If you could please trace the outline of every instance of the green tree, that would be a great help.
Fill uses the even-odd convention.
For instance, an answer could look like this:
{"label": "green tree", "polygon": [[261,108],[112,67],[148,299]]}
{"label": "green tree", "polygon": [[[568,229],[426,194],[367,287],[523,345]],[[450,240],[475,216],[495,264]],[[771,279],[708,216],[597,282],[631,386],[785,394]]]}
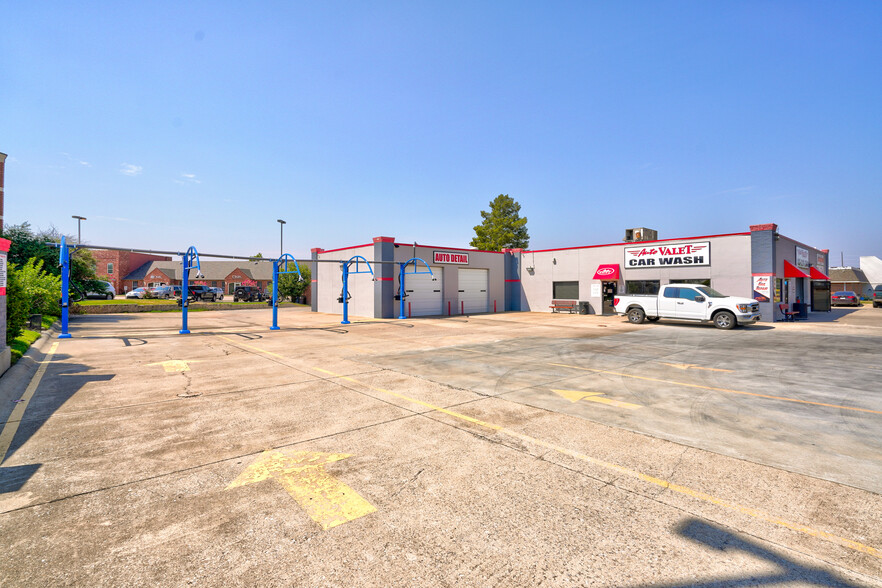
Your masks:
{"label": "green tree", "polygon": [[505,248],[526,248],[529,244],[529,236],[526,226],[527,218],[519,216],[521,205],[507,195],[499,194],[490,204],[490,212],[480,211],[483,220],[481,224],[474,227],[476,235],[469,245],[478,249],[489,251],[500,251]]}
{"label": "green tree", "polygon": [[[27,221],[17,225],[9,225],[4,228],[3,237],[12,241],[7,261],[22,268],[32,259],[43,260],[43,270],[53,275],[60,276],[61,270],[59,263],[59,249],[49,243],[60,243],[62,235],[55,227],[35,232]],[[95,259],[89,249],[70,249],[71,268],[70,279],[72,291],[80,290],[84,292],[90,291],[99,292],[103,290],[103,286],[97,280]],[[70,243],[74,240],[68,235],[65,240]]]}
{"label": "green tree", "polygon": [[303,296],[306,289],[311,283],[311,274],[310,267],[306,264],[300,264],[300,271],[303,279],[301,281],[296,274],[281,274],[279,277],[279,296],[283,299],[287,297],[293,302],[298,296]]}

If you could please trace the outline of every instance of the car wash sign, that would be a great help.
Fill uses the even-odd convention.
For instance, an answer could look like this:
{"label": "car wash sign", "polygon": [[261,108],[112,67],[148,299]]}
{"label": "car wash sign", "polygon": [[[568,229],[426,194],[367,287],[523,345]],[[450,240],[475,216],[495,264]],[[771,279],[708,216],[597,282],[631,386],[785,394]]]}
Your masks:
{"label": "car wash sign", "polygon": [[624,258],[624,264],[627,269],[704,266],[710,265],[710,242],[694,242],[669,245],[646,244],[642,246],[625,248]]}
{"label": "car wash sign", "polygon": [[438,264],[453,264],[468,265],[469,261],[469,255],[466,253],[449,252],[439,251],[433,251],[433,263]]}

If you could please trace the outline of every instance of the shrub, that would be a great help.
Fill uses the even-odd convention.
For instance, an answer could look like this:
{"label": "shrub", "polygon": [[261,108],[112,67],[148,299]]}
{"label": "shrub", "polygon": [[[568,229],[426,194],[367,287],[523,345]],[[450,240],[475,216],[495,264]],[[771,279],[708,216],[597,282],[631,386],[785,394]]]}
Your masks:
{"label": "shrub", "polygon": [[56,315],[60,314],[61,278],[43,270],[44,263],[42,259],[33,258],[17,271],[29,302],[29,312],[51,315]]}
{"label": "shrub", "polygon": [[23,326],[29,315],[30,302],[25,293],[20,277],[15,265],[10,263],[8,267],[7,292],[7,318],[6,341],[7,345],[11,345],[14,340],[22,333]]}

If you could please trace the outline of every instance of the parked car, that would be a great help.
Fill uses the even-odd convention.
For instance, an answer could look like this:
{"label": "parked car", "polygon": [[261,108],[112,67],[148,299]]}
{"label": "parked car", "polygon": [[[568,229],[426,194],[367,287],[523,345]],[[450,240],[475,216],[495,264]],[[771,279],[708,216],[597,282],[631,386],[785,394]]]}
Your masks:
{"label": "parked car", "polygon": [[234,296],[234,301],[245,301],[249,302],[256,301],[260,302],[266,298],[264,294],[257,286],[240,286],[235,289]]}
{"label": "parked car", "polygon": [[171,286],[167,285],[165,286],[160,286],[152,289],[151,292],[153,297],[163,299],[168,299],[180,296],[181,288],[180,286]]}
{"label": "parked car", "polygon": [[873,307],[875,308],[882,307],[882,285],[877,285],[873,292]]}
{"label": "parked car", "polygon": [[210,290],[215,293],[216,297],[215,300],[221,300],[221,302],[224,298],[224,293],[222,288],[216,287],[211,287]]}
{"label": "parked car", "polygon": [[105,281],[100,281],[99,283],[105,286],[102,292],[87,292],[85,295],[86,298],[101,298],[109,300],[113,299],[115,297],[116,293],[115,289],[112,283]]}
{"label": "parked car", "polygon": [[617,295],[614,300],[615,312],[620,315],[626,315],[631,323],[639,324],[646,320],[653,322],[661,318],[705,322],[712,322],[717,328],[728,329],[757,322],[761,318],[758,302],[753,299],[727,296],[701,284],[672,284],[663,286],[657,295]]}
{"label": "parked car", "polygon": [[861,301],[857,294],[853,291],[838,291],[833,293],[832,298],[832,305],[834,306],[838,305],[861,306]]}
{"label": "parked car", "polygon": [[210,287],[202,285],[192,285],[188,287],[188,296],[191,300],[200,301],[214,301],[217,299],[217,295]]}
{"label": "parked car", "polygon": [[138,287],[128,292],[125,297],[128,299],[143,299],[149,297],[147,288],[142,287]]}

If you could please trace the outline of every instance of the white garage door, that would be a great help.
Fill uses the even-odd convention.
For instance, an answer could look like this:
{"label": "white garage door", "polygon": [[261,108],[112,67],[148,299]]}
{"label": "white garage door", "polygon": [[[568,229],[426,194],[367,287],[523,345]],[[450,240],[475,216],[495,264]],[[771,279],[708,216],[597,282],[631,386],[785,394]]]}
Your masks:
{"label": "white garage door", "polygon": [[[404,311],[406,316],[435,316],[443,314],[442,303],[442,267],[430,266],[434,275],[405,273],[405,288],[406,294]],[[396,301],[395,316],[397,316],[400,309],[400,301]],[[399,268],[396,266],[395,281],[397,290]],[[407,271],[413,271],[413,265],[409,265]],[[425,271],[425,266],[419,265],[420,271]]]}
{"label": "white garage door", "polygon": [[459,292],[460,310],[466,314],[473,313],[481,313],[489,311],[489,296],[488,292],[489,270],[485,269],[466,269],[462,268],[458,270],[459,286]]}

